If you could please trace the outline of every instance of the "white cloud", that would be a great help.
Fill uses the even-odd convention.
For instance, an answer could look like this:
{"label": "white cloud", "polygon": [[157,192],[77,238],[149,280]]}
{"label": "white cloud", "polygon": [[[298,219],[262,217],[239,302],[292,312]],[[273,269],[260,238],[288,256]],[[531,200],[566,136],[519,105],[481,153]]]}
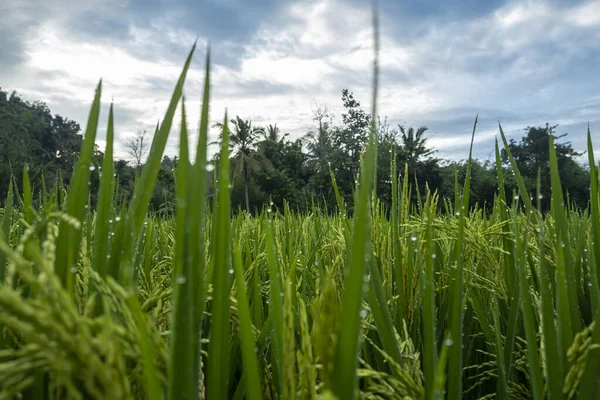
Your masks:
{"label": "white cloud", "polygon": [[247,80],[263,80],[295,85],[309,85],[318,83],[323,76],[332,72],[332,70],[324,61],[316,59],[302,59],[285,54],[271,51],[259,51],[242,60],[240,74]]}
{"label": "white cloud", "polygon": [[542,2],[538,1],[528,1],[522,4],[517,4],[499,9],[495,14],[495,19],[501,28],[510,28],[521,24],[530,23],[537,19],[548,17],[551,13],[549,6]]}
{"label": "white cloud", "polygon": [[567,19],[573,24],[579,25],[587,27],[595,27],[597,28],[600,24],[600,1],[590,1],[592,2],[585,3],[577,7],[570,11],[567,15]]}
{"label": "white cloud", "polygon": [[[493,122],[508,115],[531,116],[531,120],[506,121],[508,130],[516,131],[521,125],[556,121],[571,125],[593,117],[600,103],[596,81],[585,85],[568,74],[575,59],[582,68],[591,58],[600,34],[600,0],[573,7],[553,6],[541,1],[511,2],[489,14],[467,20],[432,23],[409,42],[385,26],[395,22],[383,14],[381,30],[381,79],[379,113],[388,116],[391,124],[407,121],[415,125],[437,124],[440,135],[431,140],[443,156],[464,157],[465,144],[454,135],[470,132],[471,124],[457,125],[449,115],[463,109],[456,118],[469,119],[471,110],[484,110],[483,120],[478,144],[490,140],[497,128]],[[340,90],[348,87],[366,110],[370,109],[372,55],[372,34],[370,8],[354,6],[340,0],[294,1],[267,20],[239,47],[238,64],[215,64],[212,69],[211,121],[220,121],[226,106],[230,115],[251,119],[258,124],[275,123],[295,138],[305,133],[310,123],[310,100],[316,98],[327,103],[335,115],[341,116]],[[116,120],[121,138],[142,128],[153,131],[157,119],[162,118],[184,59],[144,59],[144,52],[133,53],[130,49],[171,46],[185,49],[199,33],[180,28],[177,22],[186,10],[179,8],[154,19],[145,27],[129,24],[130,42],[127,48],[72,37],[62,16],[53,17],[33,31],[25,45],[27,59],[21,70],[8,77],[12,86],[32,99],[46,100],[55,112],[76,119],[84,126],[95,83],[103,76],[105,104],[114,96]],[[204,73],[197,53],[195,62],[189,74],[186,89],[188,118],[192,131],[197,124]],[[167,151],[174,155],[177,135],[172,135]],[[77,11],[89,9],[91,3],[81,3]],[[117,143],[117,154],[124,153]],[[115,11],[106,11],[107,15],[115,15]]]}

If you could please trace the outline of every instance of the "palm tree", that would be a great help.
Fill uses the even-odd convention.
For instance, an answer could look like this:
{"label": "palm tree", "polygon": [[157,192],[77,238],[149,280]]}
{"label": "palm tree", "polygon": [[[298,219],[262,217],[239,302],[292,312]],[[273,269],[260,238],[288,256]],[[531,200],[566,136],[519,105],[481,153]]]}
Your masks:
{"label": "palm tree", "polygon": [[415,131],[412,127],[408,128],[408,129],[401,125],[398,125],[401,136],[402,145],[400,151],[404,157],[405,161],[411,167],[421,160],[421,158],[428,157],[436,151],[428,148],[426,145],[427,138],[423,137],[423,135],[428,129],[427,127],[423,126],[419,128]]}
{"label": "palm tree", "polygon": [[290,133],[286,133],[281,136],[280,135],[280,130],[276,123],[274,125],[272,124],[267,125],[266,129],[260,128],[258,129],[262,129],[263,137],[263,141],[282,142],[289,134]]}
{"label": "palm tree", "polygon": [[[254,150],[257,143],[258,134],[264,134],[264,129],[261,127],[252,127],[252,123],[248,120],[244,120],[237,115],[236,118],[230,120],[232,127],[229,138],[230,148],[232,155],[232,161],[231,166],[234,177],[241,172],[244,183],[244,191],[245,195],[246,211],[250,213],[249,194],[249,183],[252,173],[261,169],[261,165]],[[222,129],[223,125],[219,123],[215,125]],[[222,130],[220,136],[222,136]]]}
{"label": "palm tree", "polygon": [[309,131],[303,138],[306,144],[313,166],[318,170],[322,170],[326,168],[328,164],[328,157],[331,153],[332,147],[331,138],[328,131],[328,124],[324,122],[319,124],[317,132],[313,131]]}

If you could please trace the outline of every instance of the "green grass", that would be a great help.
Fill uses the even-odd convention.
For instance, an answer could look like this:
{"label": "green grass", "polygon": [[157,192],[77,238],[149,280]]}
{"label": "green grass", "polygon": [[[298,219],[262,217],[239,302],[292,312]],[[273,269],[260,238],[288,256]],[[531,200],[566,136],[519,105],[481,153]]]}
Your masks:
{"label": "green grass", "polygon": [[[457,178],[454,199],[441,199],[434,193],[421,193],[416,204],[410,202],[412,187],[406,166],[391,165],[392,205],[388,211],[373,197],[377,138],[372,125],[355,194],[354,214],[348,215],[332,173],[332,186],[338,200],[338,211],[328,214],[315,207],[308,213],[280,212],[266,208],[256,216],[230,212],[227,116],[224,120],[223,143],[215,173],[217,197],[207,202],[207,155],[210,83],[210,57],[207,63],[196,158],[190,161],[184,87],[194,49],[186,61],[165,115],[157,129],[150,154],[129,205],[116,205],[112,146],[118,125],[110,107],[105,155],[96,210],[90,208],[87,182],[100,108],[101,85],[96,90],[80,158],[67,191],[35,198],[24,170],[24,188],[12,188],[1,209],[0,252],[0,399],[45,394],[50,398],[173,399],[306,399],[571,398],[590,399],[598,389],[600,296],[600,204],[598,198],[598,174],[588,133],[591,198],[588,208],[582,211],[565,203],[551,139],[552,208],[546,215],[539,212],[516,169],[519,192],[506,198],[498,142],[496,146],[499,191],[491,212],[469,207],[470,168],[464,183]],[[173,219],[148,214],[147,204],[178,106],[181,111],[179,163],[176,172],[176,207]],[[375,62],[373,111],[376,115],[377,66]],[[505,146],[508,142],[500,126],[498,131]],[[507,148],[509,163],[516,165]]]}

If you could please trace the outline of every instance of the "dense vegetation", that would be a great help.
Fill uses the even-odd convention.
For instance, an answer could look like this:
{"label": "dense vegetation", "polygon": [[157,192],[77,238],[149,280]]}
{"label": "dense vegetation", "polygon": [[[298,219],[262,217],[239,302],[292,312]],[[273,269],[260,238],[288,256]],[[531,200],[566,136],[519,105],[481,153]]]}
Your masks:
{"label": "dense vegetation", "polygon": [[[420,141],[419,131],[403,130],[400,146],[389,146],[395,135],[382,135],[367,115],[350,106],[344,135],[321,123],[312,146],[323,142],[332,148],[327,159],[313,149],[306,187],[325,197],[332,193],[328,208],[283,204],[288,195],[279,184],[267,193],[279,193],[282,204],[278,211],[269,202],[256,213],[230,213],[238,179],[242,192],[262,185],[256,156],[267,157],[272,165],[302,164],[301,146],[270,135],[255,146],[248,145],[252,126],[241,119],[223,120],[218,158],[207,161],[209,84],[208,60],[196,157],[190,161],[186,117],[182,94],[192,50],[155,137],[146,162],[131,187],[131,196],[121,196],[113,156],[114,126],[112,107],[109,116],[106,147],[101,157],[95,147],[102,85],[98,85],[77,161],[73,163],[68,186],[60,182],[32,192],[31,168],[8,185],[0,236],[0,374],[0,398],[34,398],[309,399],[502,398],[591,398],[598,386],[600,330],[594,328],[600,317],[600,225],[597,170],[592,150],[588,152],[590,172],[578,171],[569,145],[556,145],[550,131],[531,129],[522,144],[508,143],[500,127],[504,151],[496,144],[496,163],[491,167],[469,160],[441,182],[450,188],[444,197],[425,186],[413,186],[414,176],[440,168],[423,146],[407,147],[407,140]],[[178,104],[181,108],[180,149],[174,169],[173,215],[147,212],[165,166],[161,162]],[[472,206],[478,174],[491,172],[496,189],[485,206]],[[562,192],[576,177],[585,183],[590,201],[577,208]],[[361,123],[364,136],[346,147],[335,141],[356,134]],[[98,179],[98,191],[90,191],[95,172]],[[537,171],[547,162],[548,178]],[[284,182],[291,172],[279,167]],[[372,115],[377,115],[375,90]],[[504,162],[515,172],[508,175]]]}
{"label": "dense vegetation", "polygon": [[[286,201],[294,211],[309,211],[313,201],[332,210],[337,202],[331,185],[330,170],[335,174],[340,194],[351,211],[353,206],[353,191],[361,153],[366,145],[371,117],[345,88],[341,93],[345,111],[340,125],[335,125],[325,105],[313,104],[314,128],[300,139],[290,141],[287,134],[282,134],[276,123],[262,128],[238,116],[230,121],[231,133],[230,141],[232,178],[231,204],[234,210],[242,209],[254,213],[270,202],[281,211]],[[27,164],[34,191],[42,190],[42,177],[47,187],[57,186],[59,177],[66,186],[82,143],[78,124],[57,115],[52,116],[47,106],[39,102],[30,104],[17,96],[0,91],[0,197],[6,197],[11,175],[16,175],[17,186],[22,188],[21,171]],[[393,158],[398,166],[408,165],[411,184],[416,184],[412,199],[426,195],[426,186],[443,198],[453,196],[455,169],[464,181],[467,167],[465,162],[452,162],[435,157],[435,150],[427,146],[427,128],[390,127],[385,120],[378,119],[377,196],[388,209],[391,203],[390,167]],[[529,192],[535,192],[538,168],[542,168],[541,185],[544,198],[549,199],[550,183],[548,141],[558,126],[528,127],[519,143],[511,139],[509,146]],[[559,173],[571,201],[584,208],[589,200],[588,171],[575,160],[578,154],[567,141],[556,145]],[[128,201],[132,195],[135,178],[143,166],[143,157],[147,154],[148,136],[137,136],[124,142],[131,161],[117,160],[114,165],[118,180],[118,196]],[[470,204],[491,208],[497,190],[496,167],[494,163],[472,160],[472,193]],[[164,155],[151,201],[151,210],[173,212],[175,204],[175,170],[179,158]],[[91,174],[91,202],[95,205],[103,153],[95,147],[93,163],[98,169]],[[507,197],[517,188],[507,157],[503,152],[503,164]],[[542,206],[546,211],[550,204],[544,199]],[[208,192],[213,193],[212,182]]]}

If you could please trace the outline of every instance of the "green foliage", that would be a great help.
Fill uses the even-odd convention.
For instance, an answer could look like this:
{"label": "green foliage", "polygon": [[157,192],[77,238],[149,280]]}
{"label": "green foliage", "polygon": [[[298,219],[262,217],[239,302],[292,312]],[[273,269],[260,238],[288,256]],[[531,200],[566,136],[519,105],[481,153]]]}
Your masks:
{"label": "green foliage", "polygon": [[61,174],[65,177],[70,177],[81,148],[82,138],[79,134],[80,126],[75,122],[57,115],[53,116],[46,104],[39,102],[30,103],[20,98],[15,92],[10,93],[0,90],[0,150],[0,197],[5,198],[12,176],[16,179],[17,186],[21,187],[22,183],[20,173],[27,164],[35,190],[40,189],[43,174],[47,187],[55,187]]}
{"label": "green foliage", "polygon": [[[351,213],[354,207],[354,192],[360,156],[365,149],[371,115],[363,110],[360,103],[348,89],[342,89],[342,101],[345,109],[339,126],[335,124],[325,106],[314,110],[316,126],[300,139],[292,140],[274,123],[262,128],[238,116],[230,121],[232,128],[231,155],[231,209],[255,213],[269,202],[282,211],[286,201],[294,211],[307,211],[312,200],[333,210],[337,202],[331,189],[329,171],[334,171],[340,193]],[[72,170],[81,147],[78,124],[57,115],[53,117],[43,103],[26,103],[15,94],[9,95],[0,91],[0,144],[5,143],[0,154],[0,196],[6,197],[10,175],[15,175],[17,186],[22,187],[21,170],[28,164],[32,190],[36,194],[45,184],[49,189],[63,183],[68,187]],[[427,127],[416,128],[400,125],[393,128],[377,117],[377,196],[384,205],[391,206],[392,190],[389,172],[392,153],[400,171],[408,164],[408,176],[413,187],[411,200],[414,204],[430,190],[444,197],[452,197],[454,193],[454,171],[456,167],[460,183],[466,177],[467,163],[446,161],[435,157],[435,150],[427,146]],[[510,197],[518,187],[517,179],[511,172],[516,166],[519,170],[527,193],[536,193],[537,168],[542,168],[541,183],[542,209],[547,212],[550,207],[550,187],[548,139],[557,126],[542,127],[527,127],[525,136],[518,142],[514,139],[507,141],[502,153],[505,182],[505,196]],[[589,199],[587,172],[575,159],[579,155],[568,142],[556,144],[557,162],[564,192],[575,205],[585,208]],[[175,204],[175,183],[174,170],[179,159],[165,155],[160,164],[150,201],[149,209],[162,215],[173,215]],[[496,167],[488,162],[471,160],[472,176],[470,206],[478,204],[490,211],[497,191]],[[114,160],[116,179],[115,202],[128,202],[132,200],[136,176],[140,168],[124,160]],[[104,154],[95,148],[92,165],[97,168],[90,173],[90,199],[93,206],[97,204]],[[507,151],[514,155],[515,165],[509,165]]]}
{"label": "green foliage", "polygon": [[[545,127],[526,127],[526,134],[519,143],[511,139],[508,146],[518,168],[524,179],[525,185],[529,193],[536,193],[537,170],[541,168],[542,172],[540,182],[542,199],[541,206],[546,210],[550,208],[551,190],[549,141],[554,137],[558,172],[563,184],[563,188],[573,202],[581,207],[586,207],[589,197],[588,186],[588,173],[575,161],[575,157],[581,155],[572,148],[569,142],[559,143],[555,141],[567,135],[553,136],[558,125],[551,126],[547,123]],[[508,161],[507,152],[503,151],[503,158]]]}

